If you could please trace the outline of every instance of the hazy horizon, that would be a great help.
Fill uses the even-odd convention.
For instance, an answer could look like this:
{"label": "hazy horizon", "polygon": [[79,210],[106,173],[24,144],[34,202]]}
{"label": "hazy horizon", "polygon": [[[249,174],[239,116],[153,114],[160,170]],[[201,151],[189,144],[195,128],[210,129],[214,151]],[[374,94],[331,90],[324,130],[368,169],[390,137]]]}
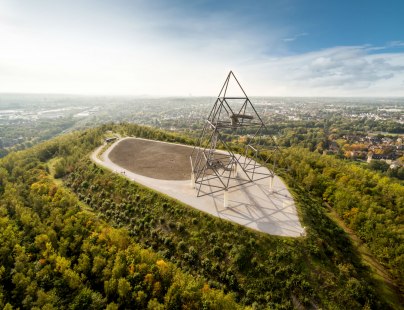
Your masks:
{"label": "hazy horizon", "polygon": [[[151,99],[156,98],[160,99],[167,98],[217,98],[217,94],[215,95],[154,95],[144,94],[140,95],[120,94],[91,94],[69,93],[50,93],[18,92],[0,92],[0,96],[51,96],[92,97],[117,98],[121,97],[124,98],[149,98]],[[400,96],[391,96],[387,95],[383,96],[359,96],[361,95],[353,96],[319,96],[279,95],[249,95],[247,94],[249,98],[311,98],[348,99],[352,98],[353,99],[404,99],[404,95]]]}

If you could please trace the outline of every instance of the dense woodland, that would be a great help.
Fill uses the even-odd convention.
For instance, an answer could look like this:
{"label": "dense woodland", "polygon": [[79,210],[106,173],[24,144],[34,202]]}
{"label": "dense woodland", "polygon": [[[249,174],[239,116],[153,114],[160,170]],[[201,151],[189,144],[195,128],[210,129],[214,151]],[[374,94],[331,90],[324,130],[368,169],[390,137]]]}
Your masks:
{"label": "dense woodland", "polygon": [[[357,309],[400,309],[400,296],[403,292],[404,244],[403,239],[404,189],[398,181],[332,156],[321,155],[303,148],[283,148],[278,171],[288,185],[296,200],[303,225],[307,227],[307,236],[303,238],[290,238],[265,235],[200,212],[170,198],[152,191],[91,163],[88,156],[109,130],[126,135],[192,144],[194,140],[189,137],[131,124],[103,126],[62,136],[23,151],[11,154],[0,160],[0,308],[68,308],[99,309],[103,308],[176,309],[234,309],[240,307],[287,309],[294,308]],[[369,267],[365,265],[349,237],[329,216],[330,206],[357,235],[389,273],[394,283],[389,286],[375,277]]]}
{"label": "dense woodland", "polygon": [[40,142],[45,141],[59,134],[74,125],[73,119],[55,119],[57,120],[48,119],[44,120],[38,120],[34,122],[22,122],[17,120],[6,124],[0,124],[0,158],[5,156],[10,152],[23,149],[28,148]]}
{"label": "dense woodland", "polygon": [[[100,131],[93,131],[50,142],[31,150],[8,156],[1,162],[0,239],[0,307],[8,309],[20,307],[30,309],[104,309],[133,308],[140,309],[178,309],[182,307],[189,309],[239,309],[233,296],[210,287],[204,279],[192,277],[150,249],[146,249],[132,240],[127,229],[115,228],[105,222],[78,200],[76,196],[55,181],[49,173],[48,161],[56,155],[73,153],[75,147],[82,147],[88,151],[98,143]],[[75,155],[83,155],[82,150]]]}

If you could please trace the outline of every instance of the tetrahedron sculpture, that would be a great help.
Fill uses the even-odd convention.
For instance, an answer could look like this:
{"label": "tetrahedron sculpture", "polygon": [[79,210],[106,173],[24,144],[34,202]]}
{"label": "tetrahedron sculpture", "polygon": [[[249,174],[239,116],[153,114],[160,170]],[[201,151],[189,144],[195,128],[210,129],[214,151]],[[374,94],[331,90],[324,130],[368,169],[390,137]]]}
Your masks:
{"label": "tetrahedron sculpture", "polygon": [[198,197],[225,190],[225,198],[228,189],[264,178],[271,178],[270,185],[274,177],[275,159],[269,163],[269,156],[261,157],[264,146],[266,152],[277,149],[274,139],[270,136],[260,116],[232,71],[230,71],[216,100],[205,122],[204,127],[190,158],[192,169],[191,179],[192,185],[196,188]]}

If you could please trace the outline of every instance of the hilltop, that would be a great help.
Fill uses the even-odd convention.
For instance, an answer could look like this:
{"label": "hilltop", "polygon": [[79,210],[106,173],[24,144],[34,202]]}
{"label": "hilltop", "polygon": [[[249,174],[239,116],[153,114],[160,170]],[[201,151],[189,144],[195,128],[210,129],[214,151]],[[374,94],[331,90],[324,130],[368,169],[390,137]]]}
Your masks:
{"label": "hilltop", "polygon": [[[285,149],[279,172],[295,196],[302,223],[308,228],[305,239],[271,236],[210,216],[99,167],[89,161],[89,154],[101,144],[107,132],[193,145],[193,138],[137,125],[108,125],[64,135],[23,151],[11,153],[0,161],[0,245],[0,306],[31,308],[113,308],[122,307],[186,309],[284,308],[300,308],[401,309],[399,297],[403,286],[403,247],[402,222],[404,189],[400,183],[351,163],[296,148]],[[375,264],[363,261],[362,251],[344,229],[357,236]],[[376,274],[373,265],[379,263],[382,273]]]}

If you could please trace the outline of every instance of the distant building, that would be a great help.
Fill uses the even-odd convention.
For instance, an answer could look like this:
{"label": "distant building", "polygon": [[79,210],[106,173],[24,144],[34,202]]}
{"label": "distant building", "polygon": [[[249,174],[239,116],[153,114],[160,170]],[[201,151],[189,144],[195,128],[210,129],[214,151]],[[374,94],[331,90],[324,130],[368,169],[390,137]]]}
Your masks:
{"label": "distant building", "polygon": [[387,162],[388,161],[394,160],[398,158],[397,154],[393,153],[389,154],[374,154],[370,152],[368,155],[367,161],[369,164],[371,160],[383,160]]}

